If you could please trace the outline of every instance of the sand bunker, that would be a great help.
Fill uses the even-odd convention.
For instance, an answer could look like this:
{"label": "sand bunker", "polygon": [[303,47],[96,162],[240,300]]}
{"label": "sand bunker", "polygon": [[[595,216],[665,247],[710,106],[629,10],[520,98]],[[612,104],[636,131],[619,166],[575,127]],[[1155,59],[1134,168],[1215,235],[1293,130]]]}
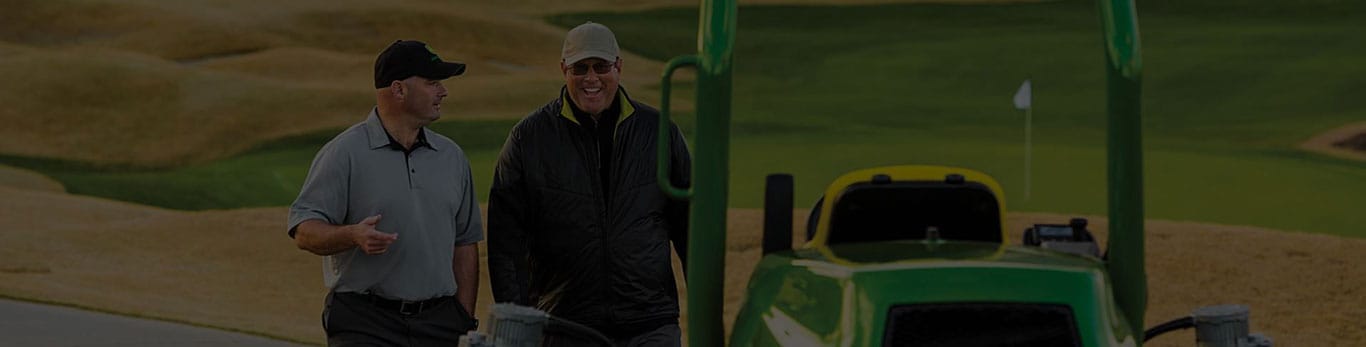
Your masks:
{"label": "sand bunker", "polygon": [[33,171],[0,165],[0,186],[13,188],[54,192],[66,192],[64,186],[59,182],[41,174]]}
{"label": "sand bunker", "polygon": [[1319,134],[1302,143],[1298,147],[1304,150],[1344,158],[1366,161],[1366,122],[1358,122],[1339,127]]}

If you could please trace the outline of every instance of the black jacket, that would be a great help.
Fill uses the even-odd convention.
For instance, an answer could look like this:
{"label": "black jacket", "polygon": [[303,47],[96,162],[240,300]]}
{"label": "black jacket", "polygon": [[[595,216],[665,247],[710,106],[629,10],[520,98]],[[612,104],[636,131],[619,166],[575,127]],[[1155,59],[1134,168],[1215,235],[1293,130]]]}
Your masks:
{"label": "black jacket", "polygon": [[[495,302],[512,302],[535,307],[557,316],[594,327],[608,333],[650,328],[676,322],[679,315],[678,299],[669,250],[670,240],[680,256],[686,255],[687,203],[666,198],[656,181],[657,145],[659,113],[655,108],[629,99],[623,87],[616,98],[621,112],[617,119],[607,195],[601,187],[597,134],[579,123],[565,103],[569,100],[566,92],[519,122],[511,131],[497,162],[488,210],[488,263]],[[686,187],[689,183],[691,161],[683,136],[675,124],[670,124],[670,178],[676,186]]]}

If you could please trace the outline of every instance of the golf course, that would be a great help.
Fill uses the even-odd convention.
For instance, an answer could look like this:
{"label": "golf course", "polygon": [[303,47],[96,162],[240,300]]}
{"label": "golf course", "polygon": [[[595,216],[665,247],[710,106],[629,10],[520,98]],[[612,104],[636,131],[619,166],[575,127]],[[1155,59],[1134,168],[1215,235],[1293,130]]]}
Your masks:
{"label": "golf course", "polygon": [[[218,328],[313,344],[325,343],[319,320],[323,295],[318,257],[297,249],[285,233],[286,214],[318,149],[341,130],[363,119],[375,102],[370,83],[376,53],[395,39],[422,39],[445,59],[468,63],[467,74],[448,80],[442,118],[430,128],[456,141],[469,156],[480,200],[486,202],[494,162],[512,125],[559,92],[559,47],[567,29],[588,20],[613,28],[623,48],[622,84],[634,97],[658,106],[663,61],[697,51],[698,12],[694,1],[519,1],[509,4],[471,0],[325,1],[9,0],[0,22],[0,154],[0,296]],[[957,1],[741,0],[735,49],[726,283],[725,326],[734,320],[746,280],[758,260],[764,175],[781,171],[795,175],[798,227],[829,181],[850,170],[892,164],[948,165],[982,170],[1003,184],[1013,244],[1027,225],[1086,216],[1103,240],[1106,208],[1105,57],[1093,1]],[[1284,346],[1366,346],[1366,208],[1366,30],[1366,3],[1328,0],[1242,2],[1157,0],[1137,2],[1142,41],[1144,184],[1148,238],[1149,326],[1169,320],[1204,305],[1240,303],[1251,307],[1252,328]],[[691,75],[675,75],[673,117],[690,137],[694,122]],[[1029,123],[1011,99],[1026,79],[1033,85]],[[1161,336],[1151,346],[1190,346],[1195,340],[1189,331]],[[483,285],[478,314],[486,313],[493,297]]]}

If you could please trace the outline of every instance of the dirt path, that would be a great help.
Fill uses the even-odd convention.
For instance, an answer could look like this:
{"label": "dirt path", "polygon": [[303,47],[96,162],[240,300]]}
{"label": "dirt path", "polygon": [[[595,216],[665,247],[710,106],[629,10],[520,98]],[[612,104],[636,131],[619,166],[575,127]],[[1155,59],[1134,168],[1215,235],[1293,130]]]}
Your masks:
{"label": "dirt path", "polygon": [[[4,336],[4,344],[10,346],[141,346],[262,347],[300,347],[298,344],[268,339],[256,336],[188,325],[141,319],[58,306],[38,304],[8,300],[0,300],[0,336]],[[80,334],[71,334],[77,330]]]}

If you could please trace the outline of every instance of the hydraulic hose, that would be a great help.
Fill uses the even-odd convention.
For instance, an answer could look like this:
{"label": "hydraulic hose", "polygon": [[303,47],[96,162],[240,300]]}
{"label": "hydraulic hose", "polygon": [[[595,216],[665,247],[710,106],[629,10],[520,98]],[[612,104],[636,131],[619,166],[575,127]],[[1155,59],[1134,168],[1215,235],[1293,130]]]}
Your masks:
{"label": "hydraulic hose", "polygon": [[1156,336],[1175,330],[1192,328],[1196,326],[1195,320],[1193,317],[1187,316],[1163,323],[1151,328],[1144,332],[1144,337],[1143,341],[1146,342]]}

